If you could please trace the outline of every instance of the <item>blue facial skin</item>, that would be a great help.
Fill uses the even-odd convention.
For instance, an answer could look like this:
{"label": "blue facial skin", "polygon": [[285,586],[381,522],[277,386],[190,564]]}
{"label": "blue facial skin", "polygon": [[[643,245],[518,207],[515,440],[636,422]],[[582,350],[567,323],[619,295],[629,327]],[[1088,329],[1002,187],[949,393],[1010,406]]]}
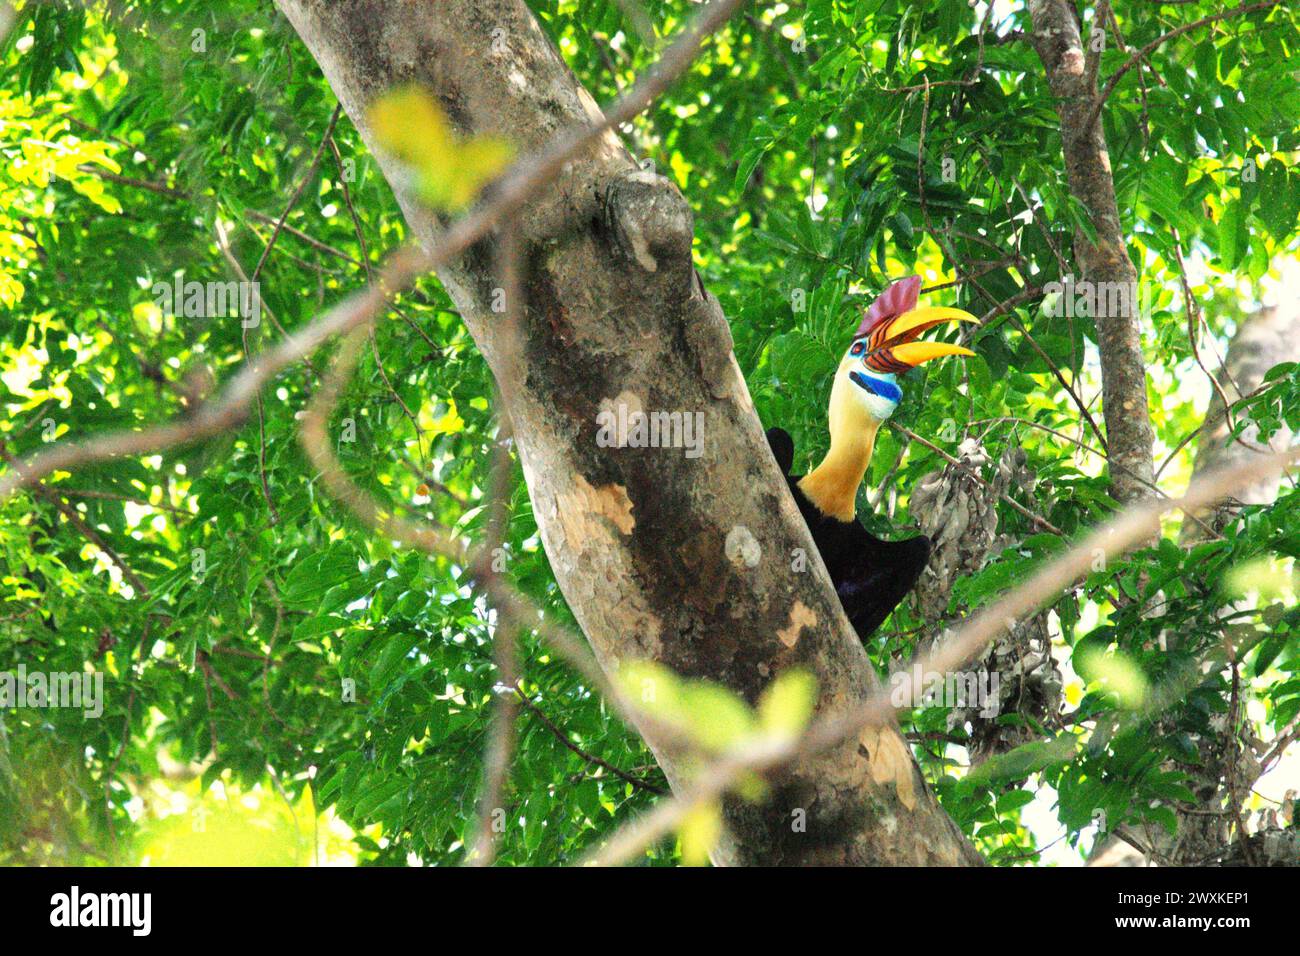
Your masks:
{"label": "blue facial skin", "polygon": [[888,379],[870,375],[854,370],[849,373],[849,378],[857,385],[870,393],[878,395],[887,400],[896,404],[901,402],[902,394],[901,389],[893,380],[892,374]]}

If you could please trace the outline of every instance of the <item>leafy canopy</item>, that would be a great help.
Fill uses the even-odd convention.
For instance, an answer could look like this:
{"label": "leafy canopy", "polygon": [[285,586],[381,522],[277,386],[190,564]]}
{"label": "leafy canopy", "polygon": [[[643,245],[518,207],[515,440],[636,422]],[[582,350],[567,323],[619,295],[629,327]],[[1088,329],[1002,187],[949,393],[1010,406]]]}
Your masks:
{"label": "leafy canopy", "polygon": [[[67,473],[0,505],[0,668],[105,673],[103,717],[62,709],[0,712],[0,859],[138,861],[172,811],[213,787],[311,815],[327,810],[365,863],[458,863],[471,833],[494,686],[494,612],[469,589],[465,568],[395,549],[352,523],[319,492],[295,442],[296,415],[319,382],[319,360],[281,375],[246,426],[212,443]],[[315,164],[336,100],[289,25],[265,2],[26,3],[4,51],[0,100],[0,440],[18,458],[57,438],[145,426],[184,412],[209,385],[358,285],[407,232],[390,190],[345,116]],[[696,212],[696,265],[723,303],[760,417],[793,432],[801,467],[824,452],[828,380],[866,297],[901,275],[920,273],[937,301],[980,312],[1066,276],[1085,213],[1068,192],[1055,107],[1034,51],[1013,35],[1028,28],[1027,13],[997,4],[981,35],[986,5],[898,0],[812,1],[750,8],[720,33],[688,75],[632,126],[628,147],[679,184]],[[1215,540],[1185,552],[1171,540],[1098,570],[1054,605],[1053,636],[1066,662],[1066,714],[1002,714],[1031,741],[967,774],[963,726],[949,728],[944,708],[918,708],[904,722],[946,809],[994,862],[1025,861],[1054,834],[1029,832],[1021,814],[1041,788],[1072,845],[1097,821],[1174,824],[1173,808],[1192,798],[1181,773],[1234,700],[1226,670],[1194,671],[1202,658],[1243,660],[1249,731],[1267,736],[1300,711],[1300,618],[1293,605],[1300,508],[1290,485],[1274,508],[1249,508]],[[1146,360],[1163,488],[1186,482],[1210,390],[1191,353],[1174,246],[1179,235],[1213,350],[1221,352],[1281,261],[1295,258],[1299,204],[1295,15],[1281,7],[1197,29],[1157,48],[1119,83],[1102,113],[1129,251],[1142,279]],[[381,501],[477,537],[497,432],[488,373],[441,286],[432,277],[401,298],[381,324],[333,423],[347,470]],[[1091,401],[1099,388],[1094,325],[1033,293],[978,331],[975,360],[932,365],[909,377],[899,421],[948,450],[976,437],[994,459],[1019,446],[1040,483],[1030,507],[1070,535],[1111,512],[1102,462],[1061,435],[1096,446],[1060,379]],[[568,741],[646,785],[614,775],[567,746],[527,709],[521,714],[500,857],[507,863],[572,861],[665,786],[648,750],[574,673],[526,634],[523,690]],[[601,102],[625,88],[695,9],[683,0],[643,4],[655,34],[643,36],[618,2],[535,0],[532,8],[575,72]],[[400,91],[380,109],[380,134],[398,155],[423,156],[426,198],[459,209],[507,157],[502,143],[458,144],[433,117],[406,125]],[[301,194],[261,271],[265,320],[249,329],[235,316],[177,316],[155,302],[155,283],[230,280],[258,264],[287,199]],[[542,551],[521,474],[514,473],[501,567],[558,624],[573,625]],[[1063,543],[1000,503],[1000,530],[1012,544],[954,592],[952,616],[985,603]],[[908,526],[907,491],[941,459],[884,431],[866,485],[889,488],[870,520],[884,533]],[[1125,5],[1120,22],[1129,49],[1220,8],[1204,2]],[[1300,371],[1288,364],[1241,416],[1269,431],[1300,426]],[[873,652],[878,667],[909,658],[926,623],[904,605]],[[717,834],[707,811],[684,829],[682,853],[698,861]],[[1197,673],[1175,705],[1148,714],[1149,689]],[[448,176],[447,149],[473,149],[468,177]],[[1246,566],[1251,599],[1222,616]],[[1128,58],[1113,42],[1101,58],[1104,78]],[[711,711],[758,720],[719,697]],[[1159,594],[1155,614],[1139,614],[1139,599]],[[648,859],[672,863],[678,849],[665,845]]]}

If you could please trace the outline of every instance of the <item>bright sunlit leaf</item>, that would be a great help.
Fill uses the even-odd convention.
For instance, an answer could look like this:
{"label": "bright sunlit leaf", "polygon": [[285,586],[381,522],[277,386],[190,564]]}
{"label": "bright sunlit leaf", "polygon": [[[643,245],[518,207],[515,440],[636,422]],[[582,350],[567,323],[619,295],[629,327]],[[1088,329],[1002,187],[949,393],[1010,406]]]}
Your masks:
{"label": "bright sunlit leaf", "polygon": [[370,106],[368,118],[382,147],[413,170],[420,199],[435,208],[454,213],[470,205],[483,187],[503,170],[513,156],[512,144],[498,137],[484,135],[461,138],[456,134],[441,107],[427,91],[414,85],[390,91]]}
{"label": "bright sunlit leaf", "polygon": [[758,715],[763,730],[772,734],[785,737],[794,737],[805,728],[813,713],[816,701],[817,682],[811,673],[801,669],[795,669],[780,674],[764,692],[758,704]]}
{"label": "bright sunlit leaf", "polygon": [[1107,652],[1085,648],[1076,655],[1075,664],[1077,670],[1091,681],[1097,681],[1103,690],[1113,695],[1121,706],[1131,709],[1137,709],[1145,703],[1150,691],[1149,682],[1138,665],[1127,655],[1117,652]]}
{"label": "bright sunlit leaf", "polygon": [[723,823],[720,805],[715,802],[706,802],[688,812],[682,820],[678,831],[681,848],[682,862],[689,866],[703,866],[709,862],[709,855],[717,843],[722,833]]}

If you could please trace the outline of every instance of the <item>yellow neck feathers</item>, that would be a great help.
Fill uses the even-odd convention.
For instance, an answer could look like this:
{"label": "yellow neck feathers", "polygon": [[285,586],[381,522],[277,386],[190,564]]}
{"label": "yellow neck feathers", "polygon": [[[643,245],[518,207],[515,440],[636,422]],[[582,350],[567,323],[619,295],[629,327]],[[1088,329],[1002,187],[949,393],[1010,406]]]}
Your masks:
{"label": "yellow neck feathers", "polygon": [[799,487],[812,504],[825,514],[842,521],[854,521],[856,492],[863,480],[872,455],[875,439],[881,422],[869,414],[850,390],[857,387],[843,374],[837,373],[831,395],[828,420],[830,435],[830,449],[822,463],[799,482]]}

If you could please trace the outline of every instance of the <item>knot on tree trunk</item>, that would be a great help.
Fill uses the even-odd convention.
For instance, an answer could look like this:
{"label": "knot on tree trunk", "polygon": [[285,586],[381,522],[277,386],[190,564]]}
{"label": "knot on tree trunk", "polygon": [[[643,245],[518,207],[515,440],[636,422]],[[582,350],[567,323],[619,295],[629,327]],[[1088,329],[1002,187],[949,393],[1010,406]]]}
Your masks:
{"label": "knot on tree trunk", "polygon": [[693,233],[693,217],[688,203],[670,180],[647,169],[637,169],[616,178],[609,183],[602,198],[603,222],[612,245],[622,257],[645,273],[673,276],[690,274]]}

